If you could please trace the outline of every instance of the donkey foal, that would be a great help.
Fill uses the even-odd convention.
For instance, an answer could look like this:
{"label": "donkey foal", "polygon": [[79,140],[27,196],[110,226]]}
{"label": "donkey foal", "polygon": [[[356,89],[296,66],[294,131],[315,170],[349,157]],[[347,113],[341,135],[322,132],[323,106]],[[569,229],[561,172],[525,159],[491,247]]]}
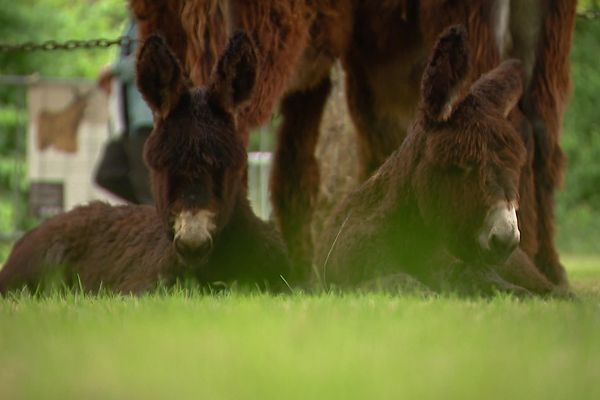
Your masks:
{"label": "donkey foal", "polygon": [[[507,118],[522,93],[522,70],[519,61],[509,60],[483,76],[469,88],[463,88],[463,82],[469,71],[469,52],[465,29],[455,26],[445,31],[438,40],[422,77],[420,105],[416,120],[403,143],[372,176],[339,204],[321,240],[316,259],[315,276],[326,285],[355,286],[375,278],[406,273],[437,289],[446,288],[489,293],[498,290],[521,294],[530,290],[540,293],[549,293],[555,288],[537,269],[519,248],[520,236],[517,214],[519,206],[519,180],[526,161],[526,149],[522,139]],[[524,288],[508,282],[496,273],[495,265],[502,265],[506,276],[512,276]]]}
{"label": "donkey foal", "polygon": [[155,127],[146,144],[146,159],[151,171],[156,208],[132,205],[115,207],[100,203],[92,203],[47,221],[28,233],[16,243],[5,266],[0,272],[0,292],[23,286],[37,287],[50,274],[71,285],[82,285],[86,290],[95,291],[101,287],[120,292],[141,292],[154,288],[160,281],[169,284],[188,275],[201,283],[222,282],[237,282],[279,290],[286,289],[282,277],[289,277],[289,264],[284,245],[275,229],[255,216],[249,205],[244,179],[247,169],[247,155],[236,124],[237,112],[252,93],[257,68],[253,45],[245,34],[239,33],[232,37],[206,88],[192,88],[184,81],[179,64],[162,39],[156,36],[148,38],[139,53],[137,66],[138,86],[155,115]]}

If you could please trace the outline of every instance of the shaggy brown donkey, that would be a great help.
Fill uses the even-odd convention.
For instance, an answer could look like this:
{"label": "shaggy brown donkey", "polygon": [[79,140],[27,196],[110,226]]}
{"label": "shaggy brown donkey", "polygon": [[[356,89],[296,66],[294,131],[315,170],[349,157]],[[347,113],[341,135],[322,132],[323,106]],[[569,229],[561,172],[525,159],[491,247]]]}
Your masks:
{"label": "shaggy brown donkey", "polygon": [[[506,117],[518,101],[523,89],[521,63],[515,60],[506,61],[479,79],[461,96],[469,67],[468,47],[465,30],[460,27],[452,27],[440,37],[426,67],[421,84],[421,100],[416,120],[404,142],[372,176],[344,200],[335,211],[328,228],[320,240],[315,272],[322,283],[352,286],[373,278],[405,272],[438,289],[450,277],[457,275],[456,283],[465,284],[465,276],[471,277],[467,282],[483,292],[492,289],[515,291],[521,290],[498,276],[489,266],[502,265],[501,272],[531,290],[541,293],[551,292],[554,287],[535,267],[518,247],[520,239],[517,211],[519,207],[519,180],[527,159],[527,152],[522,139]],[[455,271],[443,271],[452,265]]]}
{"label": "shaggy brown donkey", "polygon": [[275,230],[254,215],[248,203],[244,178],[247,165],[245,149],[236,127],[236,112],[252,92],[256,71],[256,59],[252,45],[243,33],[232,38],[206,88],[188,88],[184,82],[179,65],[161,37],[149,37],[140,52],[137,65],[140,89],[155,113],[155,129],[147,143],[146,158],[151,169],[158,212],[152,207],[131,205],[115,207],[100,203],[92,203],[47,221],[28,233],[16,243],[6,264],[0,272],[0,293],[26,285],[34,288],[43,284],[47,276],[56,277],[70,285],[82,285],[85,290],[94,291],[101,287],[120,292],[139,292],[151,289],[161,282],[169,285],[179,278],[190,277],[201,283],[234,281],[279,290],[286,287],[280,276],[289,276],[289,265],[283,244]]}
{"label": "shaggy brown donkey", "polygon": [[257,45],[261,67],[254,96],[239,116],[244,131],[265,121],[279,102],[283,121],[279,129],[271,186],[274,214],[293,258],[308,265],[311,252],[310,225],[319,183],[319,169],[314,155],[323,109],[330,90],[329,69],[336,59],[342,60],[347,79],[346,85],[349,109],[357,129],[363,177],[368,177],[402,142],[415,114],[419,100],[419,80],[428,55],[437,37],[448,25],[459,24],[466,26],[470,36],[472,70],[466,81],[471,82],[498,65],[502,59],[515,58],[522,60],[525,73],[524,94],[519,106],[522,117],[519,125],[531,136],[534,178],[532,212],[527,249],[541,271],[555,283],[566,284],[566,276],[554,247],[553,194],[560,180],[563,162],[558,139],[569,87],[569,55],[575,15],[576,0],[457,0],[451,1],[424,0],[130,0],[130,4],[139,21],[142,39],[154,31],[162,32],[186,67],[186,72],[197,85],[205,82],[229,31],[240,28],[249,33]]}

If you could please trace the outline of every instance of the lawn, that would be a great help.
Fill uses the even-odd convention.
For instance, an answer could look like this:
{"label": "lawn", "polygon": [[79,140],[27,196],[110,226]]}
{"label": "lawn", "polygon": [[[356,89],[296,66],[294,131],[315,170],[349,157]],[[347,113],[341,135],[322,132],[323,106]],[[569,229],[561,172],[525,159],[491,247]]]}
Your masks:
{"label": "lawn", "polygon": [[522,300],[501,296],[488,300],[452,298],[393,297],[386,295],[299,295],[276,297],[259,294],[204,295],[184,291],[140,297],[84,297],[74,294],[35,298],[27,296],[0,300],[0,399],[39,398],[61,399],[160,398],[242,399],[249,398],[301,399],[322,398],[401,398],[600,399],[600,257],[569,257],[565,259],[580,301]]}

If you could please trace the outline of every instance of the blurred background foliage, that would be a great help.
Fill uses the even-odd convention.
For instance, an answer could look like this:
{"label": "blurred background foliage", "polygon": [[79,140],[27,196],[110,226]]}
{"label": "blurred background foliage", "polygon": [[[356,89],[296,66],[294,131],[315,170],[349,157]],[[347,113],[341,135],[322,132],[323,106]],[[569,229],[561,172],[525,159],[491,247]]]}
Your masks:
{"label": "blurred background foliage", "polygon": [[[7,44],[18,44],[31,41],[37,43],[52,39],[60,42],[72,39],[82,40],[102,38],[112,39],[118,37],[124,27],[128,13],[125,0],[83,0],[79,1],[67,0],[0,0],[0,42]],[[0,240],[0,260],[4,260],[8,250],[12,231],[31,227],[35,222],[26,216],[27,196],[25,152],[25,131],[22,126],[28,119],[23,88],[9,85],[0,85]],[[118,50],[115,46],[109,49],[39,52],[0,53],[0,76],[37,74],[46,77],[83,77],[93,79],[101,67],[115,58]]]}
{"label": "blurred background foliage", "polygon": [[[571,60],[573,90],[563,126],[562,145],[567,158],[567,166],[563,188],[558,194],[556,211],[558,228],[558,242],[563,250],[574,252],[600,252],[600,177],[600,65],[597,58],[600,53],[600,19],[589,20],[578,17],[576,25]],[[600,1],[596,0],[578,1],[579,11],[590,10],[600,11]]]}
{"label": "blurred background foliage", "polygon": [[[562,141],[564,150],[568,158],[568,165],[564,187],[557,197],[557,217],[560,247],[565,251],[580,252],[598,252],[600,248],[597,244],[600,238],[600,66],[597,61],[600,50],[600,19],[592,20],[578,18],[576,28],[572,58],[573,93],[565,120]],[[0,0],[0,38],[3,43],[39,42],[50,39],[61,41],[72,39],[115,38],[120,35],[127,17],[126,0],[87,0],[83,1],[61,0]],[[37,74],[50,77],[85,77],[93,79],[101,66],[115,59],[117,48],[92,50],[0,54],[0,75],[20,75]],[[23,95],[14,88],[0,85],[0,232],[7,230],[14,217],[14,210],[10,210],[9,194],[17,187],[24,201],[26,194],[26,186],[23,181],[24,174],[15,174],[15,156],[22,150],[16,136],[24,133],[18,129],[19,123],[27,119]],[[579,10],[600,10],[600,0],[581,0],[578,4]],[[265,142],[265,135],[254,135],[253,140]]]}
{"label": "blurred background foliage", "polygon": [[[0,36],[3,43],[21,43],[29,41],[39,42],[51,39],[62,41],[71,39],[114,38],[119,36],[126,20],[127,12],[125,0],[85,0],[81,1],[63,0],[21,0],[17,2],[9,0],[0,0]],[[103,49],[71,52],[43,52],[0,54],[0,74],[23,74],[38,73],[45,76],[60,77],[94,77],[100,67],[116,56],[116,48],[107,51]]]}

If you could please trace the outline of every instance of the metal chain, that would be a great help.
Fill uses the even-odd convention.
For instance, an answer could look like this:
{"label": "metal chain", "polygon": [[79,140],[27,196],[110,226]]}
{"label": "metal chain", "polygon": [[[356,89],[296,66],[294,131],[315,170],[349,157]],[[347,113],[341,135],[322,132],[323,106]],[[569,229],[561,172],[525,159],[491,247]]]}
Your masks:
{"label": "metal chain", "polygon": [[[29,42],[13,45],[0,43],[0,53],[25,52],[63,50],[70,51],[80,49],[90,50],[100,48],[107,48],[113,46],[117,46],[121,47],[130,45],[137,40],[126,36],[122,36],[112,40],[100,38],[101,39],[79,40],[68,40],[63,42],[59,42],[55,40],[48,40],[41,43]],[[584,19],[591,20],[600,19],[600,10],[588,10],[577,13],[577,17]]]}
{"label": "metal chain", "polygon": [[41,43],[27,42],[20,44],[13,45],[0,43],[0,53],[25,52],[63,50],[70,51],[78,49],[83,49],[88,50],[102,48],[108,48],[115,45],[121,47],[130,45],[136,40],[126,36],[122,36],[118,38],[110,40],[110,39],[72,40],[68,40],[63,42],[59,42],[55,40],[48,40]]}

